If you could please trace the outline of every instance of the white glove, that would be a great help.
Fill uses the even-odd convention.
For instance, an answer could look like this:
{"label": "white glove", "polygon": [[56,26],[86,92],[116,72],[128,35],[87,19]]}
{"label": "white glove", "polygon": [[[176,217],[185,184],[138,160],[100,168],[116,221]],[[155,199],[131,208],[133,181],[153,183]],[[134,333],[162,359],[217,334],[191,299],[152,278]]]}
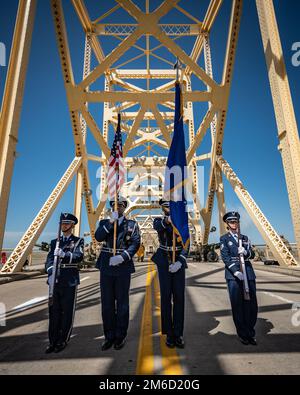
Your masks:
{"label": "white glove", "polygon": [[118,266],[120,264],[124,261],[123,257],[121,255],[117,255],[112,257],[111,256],[109,263],[110,266]]}
{"label": "white glove", "polygon": [[56,248],[54,252],[54,256],[56,256],[60,258],[64,258],[66,254],[65,253],[61,248]]}
{"label": "white glove", "polygon": [[235,275],[239,280],[243,281],[244,279],[243,273],[239,271],[237,271],[234,273],[234,277]]}
{"label": "white glove", "polygon": [[169,272],[174,273],[178,271],[182,266],[182,263],[178,261],[176,261],[176,262],[170,265],[169,268]]}
{"label": "white glove", "polygon": [[241,254],[246,255],[247,253],[247,252],[244,247],[240,246],[242,247],[238,247],[238,254]]}
{"label": "white glove", "polygon": [[117,211],[113,211],[111,215],[111,217],[110,222],[113,223],[118,219],[118,213]]}

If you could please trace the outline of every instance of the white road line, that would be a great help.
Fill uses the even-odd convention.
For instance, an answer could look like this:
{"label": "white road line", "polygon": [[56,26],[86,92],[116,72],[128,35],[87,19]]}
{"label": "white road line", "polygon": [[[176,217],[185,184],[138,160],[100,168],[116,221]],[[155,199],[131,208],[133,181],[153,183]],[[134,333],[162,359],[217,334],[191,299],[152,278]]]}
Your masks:
{"label": "white road line", "polygon": [[197,267],[197,265],[193,263],[189,262],[188,261],[188,266],[191,266],[195,268]]}
{"label": "white road line", "polygon": [[90,276],[86,276],[88,277],[85,277],[81,279],[80,278],[80,282],[82,282],[90,278]]}
{"label": "white road line", "polygon": [[17,311],[15,310],[21,311],[25,310],[33,306],[34,305],[38,304],[47,300],[48,298],[48,296],[44,296],[40,297],[37,297],[29,300],[19,305],[14,307],[11,311]]}
{"label": "white road line", "polygon": [[[14,307],[10,310],[11,312],[14,311],[14,312],[16,311],[20,312],[30,308],[33,306],[45,301],[48,300],[48,294],[47,296],[43,296],[34,298],[27,301],[21,304]],[[90,276],[87,276],[80,280],[82,282],[90,278]]]}
{"label": "white road line", "polygon": [[286,303],[292,304],[296,303],[295,302],[282,297],[278,295],[274,294],[270,292],[263,291],[263,293],[277,299],[282,301]]}

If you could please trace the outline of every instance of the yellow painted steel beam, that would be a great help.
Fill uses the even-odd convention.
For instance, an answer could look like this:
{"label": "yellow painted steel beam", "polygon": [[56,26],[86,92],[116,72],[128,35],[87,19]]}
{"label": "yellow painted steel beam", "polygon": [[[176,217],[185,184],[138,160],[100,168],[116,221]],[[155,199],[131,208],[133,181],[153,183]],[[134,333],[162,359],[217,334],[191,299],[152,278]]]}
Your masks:
{"label": "yellow painted steel beam", "polygon": [[223,216],[225,215],[226,211],[225,199],[224,192],[224,186],[223,182],[222,173],[219,167],[215,165],[215,170],[216,190],[216,194],[218,207],[219,227],[219,232],[220,236],[226,233],[226,228],[225,224],[223,220]]}
{"label": "yellow painted steel beam", "polygon": [[8,260],[1,270],[1,273],[14,273],[21,270],[26,259],[30,254],[39,237],[65,191],[82,163],[82,158],[76,156],[64,174],[35,218],[10,256]]}
{"label": "yellow painted steel beam", "polygon": [[[69,92],[74,90],[75,85],[73,71],[71,62],[70,53],[66,29],[62,4],[61,0],[51,0],[51,4],[55,29],[62,70],[63,74],[64,83],[67,94],[70,115],[75,146],[75,155],[82,157],[83,190],[89,225],[91,229],[95,229],[95,224],[91,216],[94,211],[93,201],[90,192],[91,189],[89,176],[87,155],[85,141],[82,134],[81,127],[80,117],[78,109],[74,109],[71,104]],[[95,243],[94,232],[91,231],[91,236],[94,243]],[[84,101],[81,105],[86,112],[87,110]]]}
{"label": "yellow painted steel beam", "polygon": [[14,164],[16,156],[16,148],[18,140],[18,134],[20,115],[22,106],[25,80],[29,55],[36,7],[36,0],[21,0],[19,4],[14,33],[7,75],[3,96],[0,119],[0,219],[0,252],[2,247],[8,207]]}
{"label": "yellow painted steel beam", "polygon": [[158,126],[159,126],[165,140],[165,141],[170,148],[171,142],[171,136],[168,130],[167,129],[166,125],[164,122],[164,120],[161,114],[157,108],[156,105],[152,105],[151,107],[151,111],[152,111],[156,119]]}
{"label": "yellow painted steel beam", "polygon": [[278,131],[279,145],[279,150],[281,154],[287,187],[296,243],[297,243],[298,256],[300,257],[300,145],[298,129],[293,104],[283,53],[273,2],[272,0],[256,0],[257,7],[263,43],[269,78]]}
{"label": "yellow painted steel beam", "polygon": [[[217,16],[223,1],[224,0],[211,0],[205,16],[203,21],[202,30],[204,32],[208,34],[209,34],[215,20]],[[200,56],[203,49],[204,43],[204,39],[205,39],[203,35],[200,35],[196,40],[192,51],[190,55],[191,59],[195,62],[197,62]],[[188,75],[191,73],[191,69],[188,65],[184,71],[183,75]]]}
{"label": "yellow painted steel beam", "polygon": [[[78,218],[78,222],[75,227],[74,232],[75,236],[80,236],[81,223],[82,219],[82,204],[84,193],[84,184],[83,186],[84,174],[82,165],[77,172],[75,188],[74,205],[74,215]],[[86,35],[85,42],[84,56],[83,65],[83,78],[89,74],[91,66],[91,40],[89,35]],[[82,115],[80,116],[81,132],[84,145],[85,144],[87,135],[87,125]],[[88,110],[88,102],[85,105],[86,110]]]}
{"label": "yellow painted steel beam", "polygon": [[[150,157],[145,157],[146,178],[140,172],[131,185],[126,185],[126,191],[135,197],[128,209],[128,213],[158,208],[157,202],[146,199],[155,193],[161,196],[163,190],[152,186],[145,191],[136,192],[136,197],[133,189],[142,180],[147,179],[147,171],[161,168],[155,158],[150,156],[149,147],[155,153],[156,145],[167,149],[174,126],[168,122],[172,117],[170,111],[159,111],[158,103],[174,111],[174,86],[176,71],[171,69],[155,70],[150,69],[150,56],[160,56],[153,53],[158,48],[165,47],[182,60],[186,67],[181,74],[184,89],[183,98],[186,106],[184,115],[189,127],[188,163],[193,169],[193,186],[197,189],[196,166],[197,161],[210,159],[211,166],[206,206],[201,212],[205,227],[202,240],[207,243],[210,226],[214,195],[217,194],[220,226],[221,233],[224,227],[221,219],[225,209],[224,191],[221,168],[217,165],[221,160],[223,139],[242,8],[242,0],[233,0],[222,82],[218,86],[213,77],[208,36],[223,0],[211,0],[202,24],[182,8],[178,6],[179,0],[166,0],[153,12],[149,14],[149,1],[146,1],[146,14],[131,0],[116,0],[118,4],[92,23],[83,0],[71,0],[85,33],[89,49],[84,52],[90,62],[92,48],[99,63],[94,70],[90,70],[85,60],[83,79],[77,86],[74,81],[61,0],[51,0],[60,57],[72,124],[76,156],[81,157],[81,163],[77,170],[77,178],[74,210],[80,215],[81,199],[84,194],[92,240],[95,244],[94,233],[97,219],[104,216],[107,191],[105,168],[110,152],[107,142],[109,124],[116,124],[115,114],[117,110],[124,111],[139,104],[140,110],[127,111],[123,116],[122,129],[127,135],[123,151],[125,167],[138,166],[135,158],[126,157],[135,147],[143,147]],[[137,20],[131,34],[106,57],[97,36],[97,29],[103,29],[103,24],[96,26],[104,17],[108,16],[121,7]],[[198,36],[190,56],[169,37],[169,33],[160,22],[161,18],[174,8],[197,23]],[[101,194],[99,202],[95,210],[90,193],[90,184],[88,162],[91,160],[101,163]],[[146,64],[144,69],[124,69],[126,62],[111,69],[130,47],[138,48],[143,53],[130,61],[144,55]],[[287,153],[287,142],[296,146],[293,133],[286,133],[286,129],[278,129],[284,158],[293,159],[293,170],[297,172],[295,151]],[[196,133],[193,117],[193,102],[208,102],[209,108]],[[259,223],[258,230],[266,233],[280,253],[280,259],[290,259],[282,249],[268,224],[263,220]],[[87,106],[91,102],[104,104],[103,127],[98,127]],[[196,156],[196,152],[202,141],[209,126],[211,126],[212,148],[210,153]],[[88,155],[86,147],[87,126],[101,149],[100,156]],[[261,214],[237,180],[234,188],[255,215],[261,220]],[[207,92],[193,92],[190,79],[191,72],[207,85]],[[90,87],[102,74],[105,78],[105,91],[90,92]],[[143,89],[127,81],[131,79],[145,79],[147,88]],[[199,215],[190,219],[197,234],[201,234],[199,219]],[[164,79],[163,84],[150,90],[150,79]],[[266,21],[261,22],[270,34],[273,22],[269,14]],[[161,42],[156,48],[150,48],[149,41],[150,34]],[[198,61],[203,49],[205,50],[205,71],[199,66]],[[146,35],[146,50],[136,44],[137,40]],[[268,66],[272,72],[272,61],[276,66],[276,58],[267,55]],[[221,166],[226,174],[232,176],[232,169],[222,162]],[[199,202],[194,201],[194,212],[201,210]],[[271,53],[281,53],[275,38],[275,50]],[[156,120],[158,128],[150,127],[151,120]],[[148,129],[141,124],[144,120],[148,121]],[[116,91],[118,85],[127,91]],[[290,125],[292,117],[283,120]],[[276,114],[279,120],[283,126],[282,118]],[[115,27],[109,23],[104,26]],[[260,14],[266,13],[265,7]],[[126,120],[135,120],[132,124]]]}
{"label": "yellow painted steel beam", "polygon": [[211,166],[209,180],[207,200],[205,208],[201,212],[205,225],[203,236],[203,244],[207,244],[210,230],[211,219],[216,188],[215,168],[217,155],[222,155],[222,149],[224,133],[228,108],[229,97],[233,73],[240,26],[241,17],[243,4],[243,0],[233,0],[229,31],[228,36],[225,61],[223,71],[222,84],[221,84],[223,92],[222,106],[219,110],[217,118],[217,126],[216,135],[213,143],[212,150]]}
{"label": "yellow painted steel beam", "polygon": [[94,119],[90,113],[91,112],[87,111],[85,107],[82,107],[81,110],[82,115],[86,122],[95,139],[99,145],[106,158],[108,158],[110,154],[110,150],[103,136]]}
{"label": "yellow painted steel beam", "polygon": [[110,66],[117,60],[139,39],[142,34],[139,28],[129,36],[117,47],[97,66],[78,86],[83,90],[94,82],[109,69]]}
{"label": "yellow painted steel beam", "polygon": [[[93,26],[93,32],[100,36],[126,36],[130,34],[136,27],[137,29],[138,24],[122,23],[101,23]],[[158,24],[161,30],[165,32],[167,35],[174,36],[197,36],[202,33],[202,24],[201,22],[197,24],[182,24],[177,23],[171,24]]]}
{"label": "yellow painted steel beam", "polygon": [[131,148],[131,146],[137,133],[137,131],[144,117],[145,111],[146,113],[146,108],[142,106],[131,128],[130,132],[127,137],[126,141],[124,145],[123,154],[124,152],[124,157],[127,156],[128,152]]}
{"label": "yellow painted steel beam", "polygon": [[105,55],[98,39],[93,32],[93,24],[90,19],[89,15],[83,0],[72,0],[72,3],[84,30],[87,34],[90,34],[91,40],[91,45],[94,53],[99,63],[102,62],[105,57]]}
{"label": "yellow painted steel beam", "polygon": [[214,118],[216,111],[215,107],[210,107],[212,108],[209,108],[201,123],[197,132],[194,138],[194,142],[193,143],[188,150],[187,155],[187,163],[190,163],[194,156],[198,147],[199,147],[204,137],[206,132]]}
{"label": "yellow painted steel beam", "polygon": [[120,78],[127,79],[144,79],[148,78],[153,79],[170,79],[174,80],[176,77],[176,71],[173,69],[150,69],[149,73],[148,75],[147,69],[116,69],[115,71],[117,76]]}
{"label": "yellow painted steel beam", "polygon": [[[94,92],[81,92],[77,93],[77,94],[81,96],[77,99],[76,92],[77,88],[74,88],[70,94],[70,100],[73,100],[73,108],[78,107],[78,101],[95,102],[106,102],[115,103],[119,101],[123,102],[124,101],[149,104],[154,103],[164,103],[170,101],[174,101],[174,92],[134,92],[114,91],[104,92],[106,91]],[[213,92],[199,91],[195,91],[191,92],[183,92],[183,101],[201,102],[212,101],[213,103],[216,99]]]}
{"label": "yellow painted steel beam", "polygon": [[162,43],[176,56],[185,64],[190,67],[191,71],[202,81],[212,89],[217,89],[217,85],[215,81],[207,75],[207,74],[197,63],[192,60],[190,56],[186,54],[186,52],[181,49],[175,42],[156,26],[152,26],[151,33]]}

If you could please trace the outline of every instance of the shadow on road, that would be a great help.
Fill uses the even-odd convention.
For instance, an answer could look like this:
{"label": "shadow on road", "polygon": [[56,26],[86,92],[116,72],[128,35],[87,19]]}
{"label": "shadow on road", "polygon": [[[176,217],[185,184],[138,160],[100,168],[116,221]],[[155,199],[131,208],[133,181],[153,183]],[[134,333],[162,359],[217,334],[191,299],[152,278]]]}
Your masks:
{"label": "shadow on road", "polygon": [[[73,334],[69,345],[62,353],[46,355],[44,351],[47,343],[47,324],[48,314],[46,302],[37,311],[36,307],[18,314],[13,312],[8,316],[6,328],[0,328],[1,333],[0,362],[23,362],[68,359],[78,359],[79,364],[81,359],[99,358],[99,372],[110,374],[135,374],[140,334],[140,326],[144,302],[144,296],[140,301],[135,314],[130,317],[130,325],[127,343],[123,350],[117,351],[112,349],[105,352],[101,351],[103,329],[100,323],[100,294],[98,282],[89,285],[81,286],[78,293],[77,314],[83,309],[98,306],[96,313],[99,318],[99,323],[74,327]],[[240,354],[250,355],[248,354],[283,353],[300,353],[300,334],[290,333],[279,334],[271,333],[274,323],[264,318],[259,318],[256,326],[257,330],[258,346],[245,346],[240,343],[235,335],[227,334],[220,332],[214,333],[220,322],[218,318],[231,317],[231,308],[202,312],[198,312],[188,292],[186,292],[186,315],[188,322],[185,327],[186,348],[178,351],[181,364],[186,371],[192,374],[225,374],[220,359],[221,355]],[[187,278],[187,287],[195,287],[220,288],[220,292],[226,288],[225,283],[220,282],[204,283],[203,278],[219,272],[224,269],[216,269]],[[19,335],[4,335],[6,331],[32,324],[36,324],[35,329],[41,327],[41,331],[37,333],[23,333]],[[260,313],[272,312],[290,309],[290,304],[264,306],[260,307]],[[145,286],[140,286],[131,289],[131,295],[145,294]],[[109,361],[105,372],[100,369],[102,358]],[[143,269],[134,276],[136,277],[144,275]],[[80,375],[80,364],[74,373]],[[27,332],[29,328],[24,328]]]}

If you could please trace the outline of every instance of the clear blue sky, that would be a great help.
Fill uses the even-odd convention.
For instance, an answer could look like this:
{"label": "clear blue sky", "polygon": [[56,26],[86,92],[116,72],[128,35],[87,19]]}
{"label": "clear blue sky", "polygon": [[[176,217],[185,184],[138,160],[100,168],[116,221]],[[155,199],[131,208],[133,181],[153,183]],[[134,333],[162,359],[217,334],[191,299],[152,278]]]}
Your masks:
{"label": "clear blue sky", "polygon": [[[5,247],[14,247],[27,228],[74,156],[73,139],[58,54],[49,0],[40,0],[38,4],[19,132],[18,155],[15,166],[6,227]],[[290,241],[294,240],[286,188],[280,154],[277,149],[278,143],[277,132],[256,10],[254,0],[245,0],[228,116],[224,141],[224,156],[231,165],[277,231],[284,234]],[[293,0],[274,0],[298,124],[300,116],[300,97],[296,94],[300,89],[300,69],[292,66],[292,44],[300,40],[299,22],[300,2]],[[225,0],[212,32],[211,41],[215,79],[220,83],[226,43],[224,25],[227,31],[231,1]],[[82,62],[84,39],[82,30],[69,0],[64,0],[64,9],[68,28],[75,79],[78,83],[82,72]],[[0,0],[1,11],[0,20],[0,42],[5,43],[9,55],[17,6],[17,0],[6,1]],[[255,243],[262,242],[261,237],[242,208],[241,204],[229,185],[225,181],[225,195],[228,208],[241,210],[245,231]],[[41,239],[47,241],[55,236],[59,211],[72,211],[74,187],[72,182],[51,219],[46,227]],[[209,0],[181,2],[185,8],[201,19]],[[99,2],[88,0],[87,4],[92,17],[97,17],[107,9],[109,1]],[[93,191],[97,188],[96,165],[91,163],[90,170]],[[2,98],[6,73],[6,67],[0,67],[0,93]],[[102,108],[94,106],[92,110],[95,117],[101,126]],[[88,143],[90,153],[99,154],[91,138]],[[206,152],[209,147],[209,142],[206,138],[198,153]],[[187,39],[183,43],[186,50],[192,48],[192,42]],[[201,110],[196,108],[195,121],[199,124]],[[82,232],[88,231],[87,222],[84,214]],[[106,52],[110,49],[111,41],[107,40],[103,44]],[[151,0],[151,9],[160,4],[160,0]],[[163,22],[173,22],[175,14],[165,18]],[[151,68],[160,68],[161,64],[152,60]],[[207,188],[208,169],[205,165],[205,188]],[[116,17],[115,22],[120,22],[123,16],[120,12]],[[212,222],[218,227],[215,211]],[[101,80],[93,88],[102,89]],[[136,1],[139,5],[145,1]],[[110,1],[112,7],[114,2]]]}

